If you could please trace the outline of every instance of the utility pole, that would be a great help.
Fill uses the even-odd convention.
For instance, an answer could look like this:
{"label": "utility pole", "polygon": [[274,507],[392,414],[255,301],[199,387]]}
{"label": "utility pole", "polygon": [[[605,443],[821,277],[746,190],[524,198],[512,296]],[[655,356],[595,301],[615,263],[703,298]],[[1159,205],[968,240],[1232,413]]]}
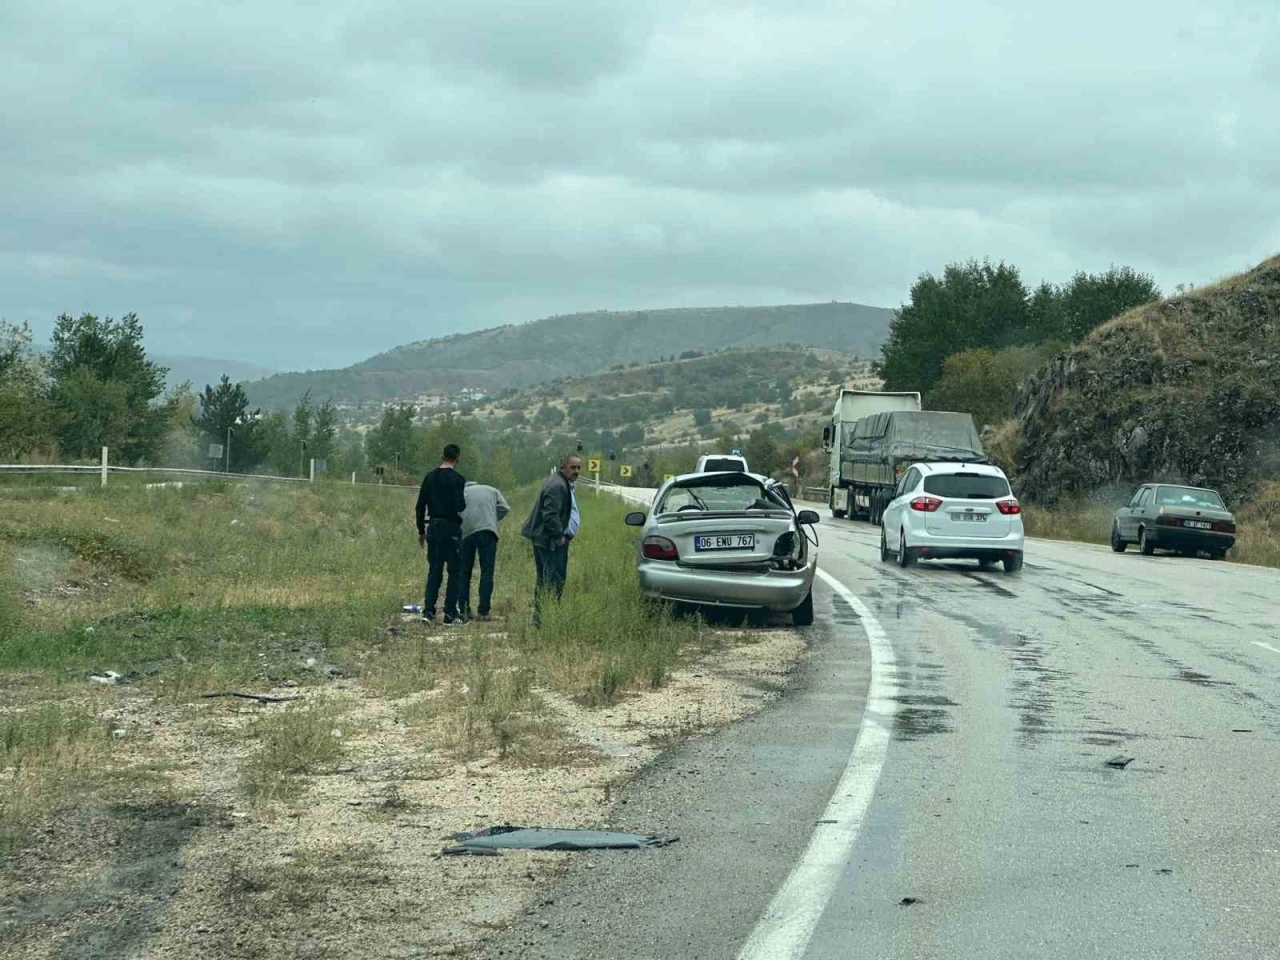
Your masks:
{"label": "utility pole", "polygon": [[300,458],[299,477],[306,477],[306,459],[307,441],[302,439],[301,444]]}
{"label": "utility pole", "polygon": [[225,458],[224,473],[229,473],[230,448],[231,438],[233,434],[233,428],[229,425],[226,431]]}
{"label": "utility pole", "polygon": [[400,455],[398,451],[394,453],[394,475],[393,473],[394,481],[392,482],[398,483],[398,464]]}

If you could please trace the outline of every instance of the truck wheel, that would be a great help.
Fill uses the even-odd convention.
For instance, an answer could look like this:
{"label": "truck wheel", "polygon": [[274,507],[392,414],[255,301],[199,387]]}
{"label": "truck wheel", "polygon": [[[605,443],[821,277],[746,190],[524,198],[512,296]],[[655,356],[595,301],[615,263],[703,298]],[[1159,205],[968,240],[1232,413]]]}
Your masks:
{"label": "truck wheel", "polygon": [[832,516],[836,519],[842,519],[845,515],[845,511],[835,505],[837,493],[837,488],[832,488],[830,493],[829,504]]}
{"label": "truck wheel", "polygon": [[858,511],[854,488],[846,488],[847,497],[846,504],[846,516],[851,520],[858,520]]}

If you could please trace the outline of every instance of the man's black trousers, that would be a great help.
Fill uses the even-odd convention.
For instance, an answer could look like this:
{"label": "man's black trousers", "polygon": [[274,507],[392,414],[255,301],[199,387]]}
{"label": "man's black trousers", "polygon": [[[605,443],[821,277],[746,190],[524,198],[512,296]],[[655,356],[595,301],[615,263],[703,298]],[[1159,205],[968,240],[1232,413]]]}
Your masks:
{"label": "man's black trousers", "polygon": [[435,616],[441,583],[447,570],[447,580],[444,605],[444,617],[451,619],[459,617],[458,604],[460,586],[461,524],[440,520],[432,520],[427,523],[426,536],[427,562],[428,569],[423,609],[424,616],[431,618]]}

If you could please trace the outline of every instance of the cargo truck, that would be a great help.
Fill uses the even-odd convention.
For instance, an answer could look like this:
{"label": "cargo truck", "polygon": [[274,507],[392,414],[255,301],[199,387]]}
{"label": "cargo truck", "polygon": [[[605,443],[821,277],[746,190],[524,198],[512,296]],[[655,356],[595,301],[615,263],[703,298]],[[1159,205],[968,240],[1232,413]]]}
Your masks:
{"label": "cargo truck", "polygon": [[823,430],[823,450],[830,452],[829,489],[829,501],[833,516],[840,518],[848,513],[847,486],[841,479],[841,453],[852,439],[855,425],[859,420],[876,414],[897,411],[919,411],[922,405],[919,392],[887,392],[846,389],[841,390],[836,399],[830,422]]}
{"label": "cargo truck", "polygon": [[[970,414],[939,411],[919,411],[917,394],[907,394],[916,398],[916,409],[891,408],[859,417],[854,421],[833,422],[824,432],[824,447],[831,453],[831,473],[829,503],[833,516],[867,520],[878,523],[898,481],[912,462],[935,460],[986,462],[978,431]],[[836,413],[841,413],[841,404],[837,403]]]}

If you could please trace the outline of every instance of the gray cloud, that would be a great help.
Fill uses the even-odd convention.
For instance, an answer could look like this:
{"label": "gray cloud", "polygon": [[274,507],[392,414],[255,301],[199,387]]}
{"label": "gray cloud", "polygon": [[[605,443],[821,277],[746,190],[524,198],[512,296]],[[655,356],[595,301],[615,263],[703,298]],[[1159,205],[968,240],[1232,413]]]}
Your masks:
{"label": "gray cloud", "polygon": [[155,350],[251,359],[282,368],[343,364],[411,339],[578,309],[844,298],[895,306],[918,273],[957,258],[989,256],[1018,262],[1030,282],[1123,262],[1151,271],[1164,286],[1210,280],[1276,252],[1280,240],[1280,12],[1270,0],[1204,6],[1184,0],[1063,5],[894,0],[728,3],[412,2],[106,3],[62,1],[0,10],[0,273],[6,319],[32,321],[43,334],[58,311],[140,312]]}

